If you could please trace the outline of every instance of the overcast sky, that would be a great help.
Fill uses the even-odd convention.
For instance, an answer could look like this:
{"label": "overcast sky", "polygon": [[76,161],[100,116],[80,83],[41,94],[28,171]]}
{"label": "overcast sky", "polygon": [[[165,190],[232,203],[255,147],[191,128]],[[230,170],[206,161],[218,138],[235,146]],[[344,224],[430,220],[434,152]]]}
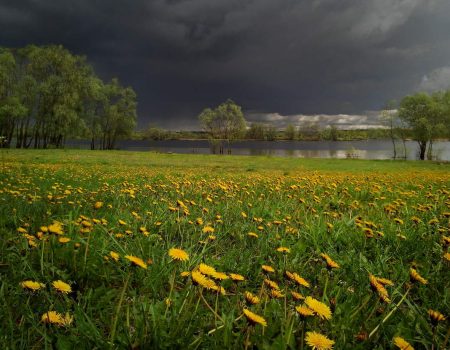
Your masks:
{"label": "overcast sky", "polygon": [[132,86],[138,94],[139,126],[144,126],[150,122],[175,129],[190,127],[198,128],[197,115],[205,107],[212,107],[229,98],[235,100],[253,120],[295,120],[310,115],[329,115],[342,119],[342,115],[359,115],[364,117],[381,108],[387,100],[400,98],[415,91],[447,88],[450,84],[450,0],[172,0],[0,0],[0,46],[17,47],[29,44],[61,44],[76,54],[85,54],[103,80],[117,76],[123,84]]}

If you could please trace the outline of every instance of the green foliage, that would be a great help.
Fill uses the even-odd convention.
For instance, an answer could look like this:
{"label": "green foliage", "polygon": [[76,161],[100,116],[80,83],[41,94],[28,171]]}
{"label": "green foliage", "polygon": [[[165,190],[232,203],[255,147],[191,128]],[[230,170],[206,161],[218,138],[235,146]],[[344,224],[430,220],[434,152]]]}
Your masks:
{"label": "green foliage", "polygon": [[[246,123],[241,107],[233,101],[229,99],[227,101],[221,104],[214,109],[206,108],[199,114],[198,118],[202,129],[208,133],[210,139],[214,140],[213,144],[220,143],[220,140],[225,140],[228,144],[233,141],[242,137],[245,133]],[[223,151],[221,146],[219,145],[222,154]]]}
{"label": "green foliage", "polygon": [[294,125],[290,124],[288,124],[285,130],[285,136],[287,140],[293,140],[297,139],[297,131]]}
{"label": "green foliage", "polygon": [[132,88],[122,88],[116,78],[109,84],[105,84],[96,76],[84,57],[74,55],[61,46],[35,46],[31,45],[20,49],[0,49],[0,134],[8,138],[8,147],[15,138],[17,148],[27,148],[33,145],[36,148],[63,147],[67,137],[87,136],[91,138],[93,148],[97,138],[101,138],[101,148],[113,148],[117,138],[129,136],[136,124],[136,96]]}
{"label": "green foliage", "polygon": [[430,143],[429,154],[429,159],[431,156],[432,142],[440,135],[446,134],[450,124],[450,114],[448,108],[448,97],[449,91],[445,92],[439,92],[432,95],[425,93],[418,93],[414,95],[407,96],[403,98],[400,104],[399,115],[400,119],[410,128],[414,139],[419,143],[419,156],[421,160],[425,159],[425,154],[428,142]]}

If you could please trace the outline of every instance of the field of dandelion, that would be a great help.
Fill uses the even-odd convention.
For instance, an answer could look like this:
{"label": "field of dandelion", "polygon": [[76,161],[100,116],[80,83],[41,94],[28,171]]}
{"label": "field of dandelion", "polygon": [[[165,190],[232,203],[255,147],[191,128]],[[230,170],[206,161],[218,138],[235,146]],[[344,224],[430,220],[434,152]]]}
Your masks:
{"label": "field of dandelion", "polygon": [[1,154],[0,197],[0,344],[2,349],[29,348],[153,348],[370,349],[449,349],[450,271],[450,165],[433,163],[347,160],[287,159],[189,155],[161,155],[149,153],[70,151],[10,151]]}

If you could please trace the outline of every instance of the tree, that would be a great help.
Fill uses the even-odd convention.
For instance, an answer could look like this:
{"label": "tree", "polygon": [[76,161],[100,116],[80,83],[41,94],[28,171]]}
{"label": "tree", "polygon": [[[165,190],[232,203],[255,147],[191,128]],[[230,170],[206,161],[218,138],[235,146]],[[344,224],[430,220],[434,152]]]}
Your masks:
{"label": "tree", "polygon": [[295,140],[297,137],[297,131],[294,125],[290,124],[289,123],[286,127],[285,132],[285,136],[287,140]]}
{"label": "tree", "polygon": [[229,99],[227,101],[221,104],[214,109],[208,108],[204,109],[199,115],[198,117],[200,124],[204,131],[208,133],[209,138],[214,150],[219,145],[219,152],[223,154],[223,149],[222,140],[227,141],[228,151],[230,151],[229,147],[231,142],[242,137],[245,131],[246,123],[241,107],[233,101]]}
{"label": "tree", "polygon": [[418,93],[414,95],[404,97],[400,103],[399,116],[411,129],[414,140],[418,141],[419,149],[419,158],[424,161],[427,145],[427,143],[435,137],[437,126],[440,124],[439,121],[441,115],[439,105],[436,99],[425,93]]}
{"label": "tree", "polygon": [[136,94],[132,89],[122,87],[116,78],[108,85],[96,77],[92,68],[86,61],[85,57],[74,55],[61,46],[37,46],[31,45],[24,48],[14,49],[0,48],[0,135],[6,138],[5,146],[9,147],[15,136],[17,148],[28,148],[34,143],[34,148],[63,147],[67,138],[88,136],[91,140],[91,148],[94,149],[97,141],[101,139],[101,148],[108,149],[113,148],[117,139],[129,136],[136,124]]}
{"label": "tree", "polygon": [[395,111],[396,102],[395,100],[391,100],[386,103],[386,107],[382,110],[380,118],[382,123],[388,127],[389,133],[393,146],[393,158],[396,159],[397,157],[397,152],[395,140],[397,135],[396,134],[396,130],[398,126],[398,114],[396,110]]}

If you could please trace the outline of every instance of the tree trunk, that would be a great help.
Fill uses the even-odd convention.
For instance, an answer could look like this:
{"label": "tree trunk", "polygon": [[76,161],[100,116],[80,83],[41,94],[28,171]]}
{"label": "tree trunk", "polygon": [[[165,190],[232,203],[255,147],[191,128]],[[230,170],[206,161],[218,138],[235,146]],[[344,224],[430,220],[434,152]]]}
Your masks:
{"label": "tree trunk", "polygon": [[424,160],[425,158],[426,146],[427,142],[425,141],[418,141],[419,145],[419,158],[420,160]]}
{"label": "tree trunk", "polygon": [[427,160],[432,160],[433,154],[432,155],[433,149],[432,151],[433,144],[433,140],[430,140],[427,154]]}

